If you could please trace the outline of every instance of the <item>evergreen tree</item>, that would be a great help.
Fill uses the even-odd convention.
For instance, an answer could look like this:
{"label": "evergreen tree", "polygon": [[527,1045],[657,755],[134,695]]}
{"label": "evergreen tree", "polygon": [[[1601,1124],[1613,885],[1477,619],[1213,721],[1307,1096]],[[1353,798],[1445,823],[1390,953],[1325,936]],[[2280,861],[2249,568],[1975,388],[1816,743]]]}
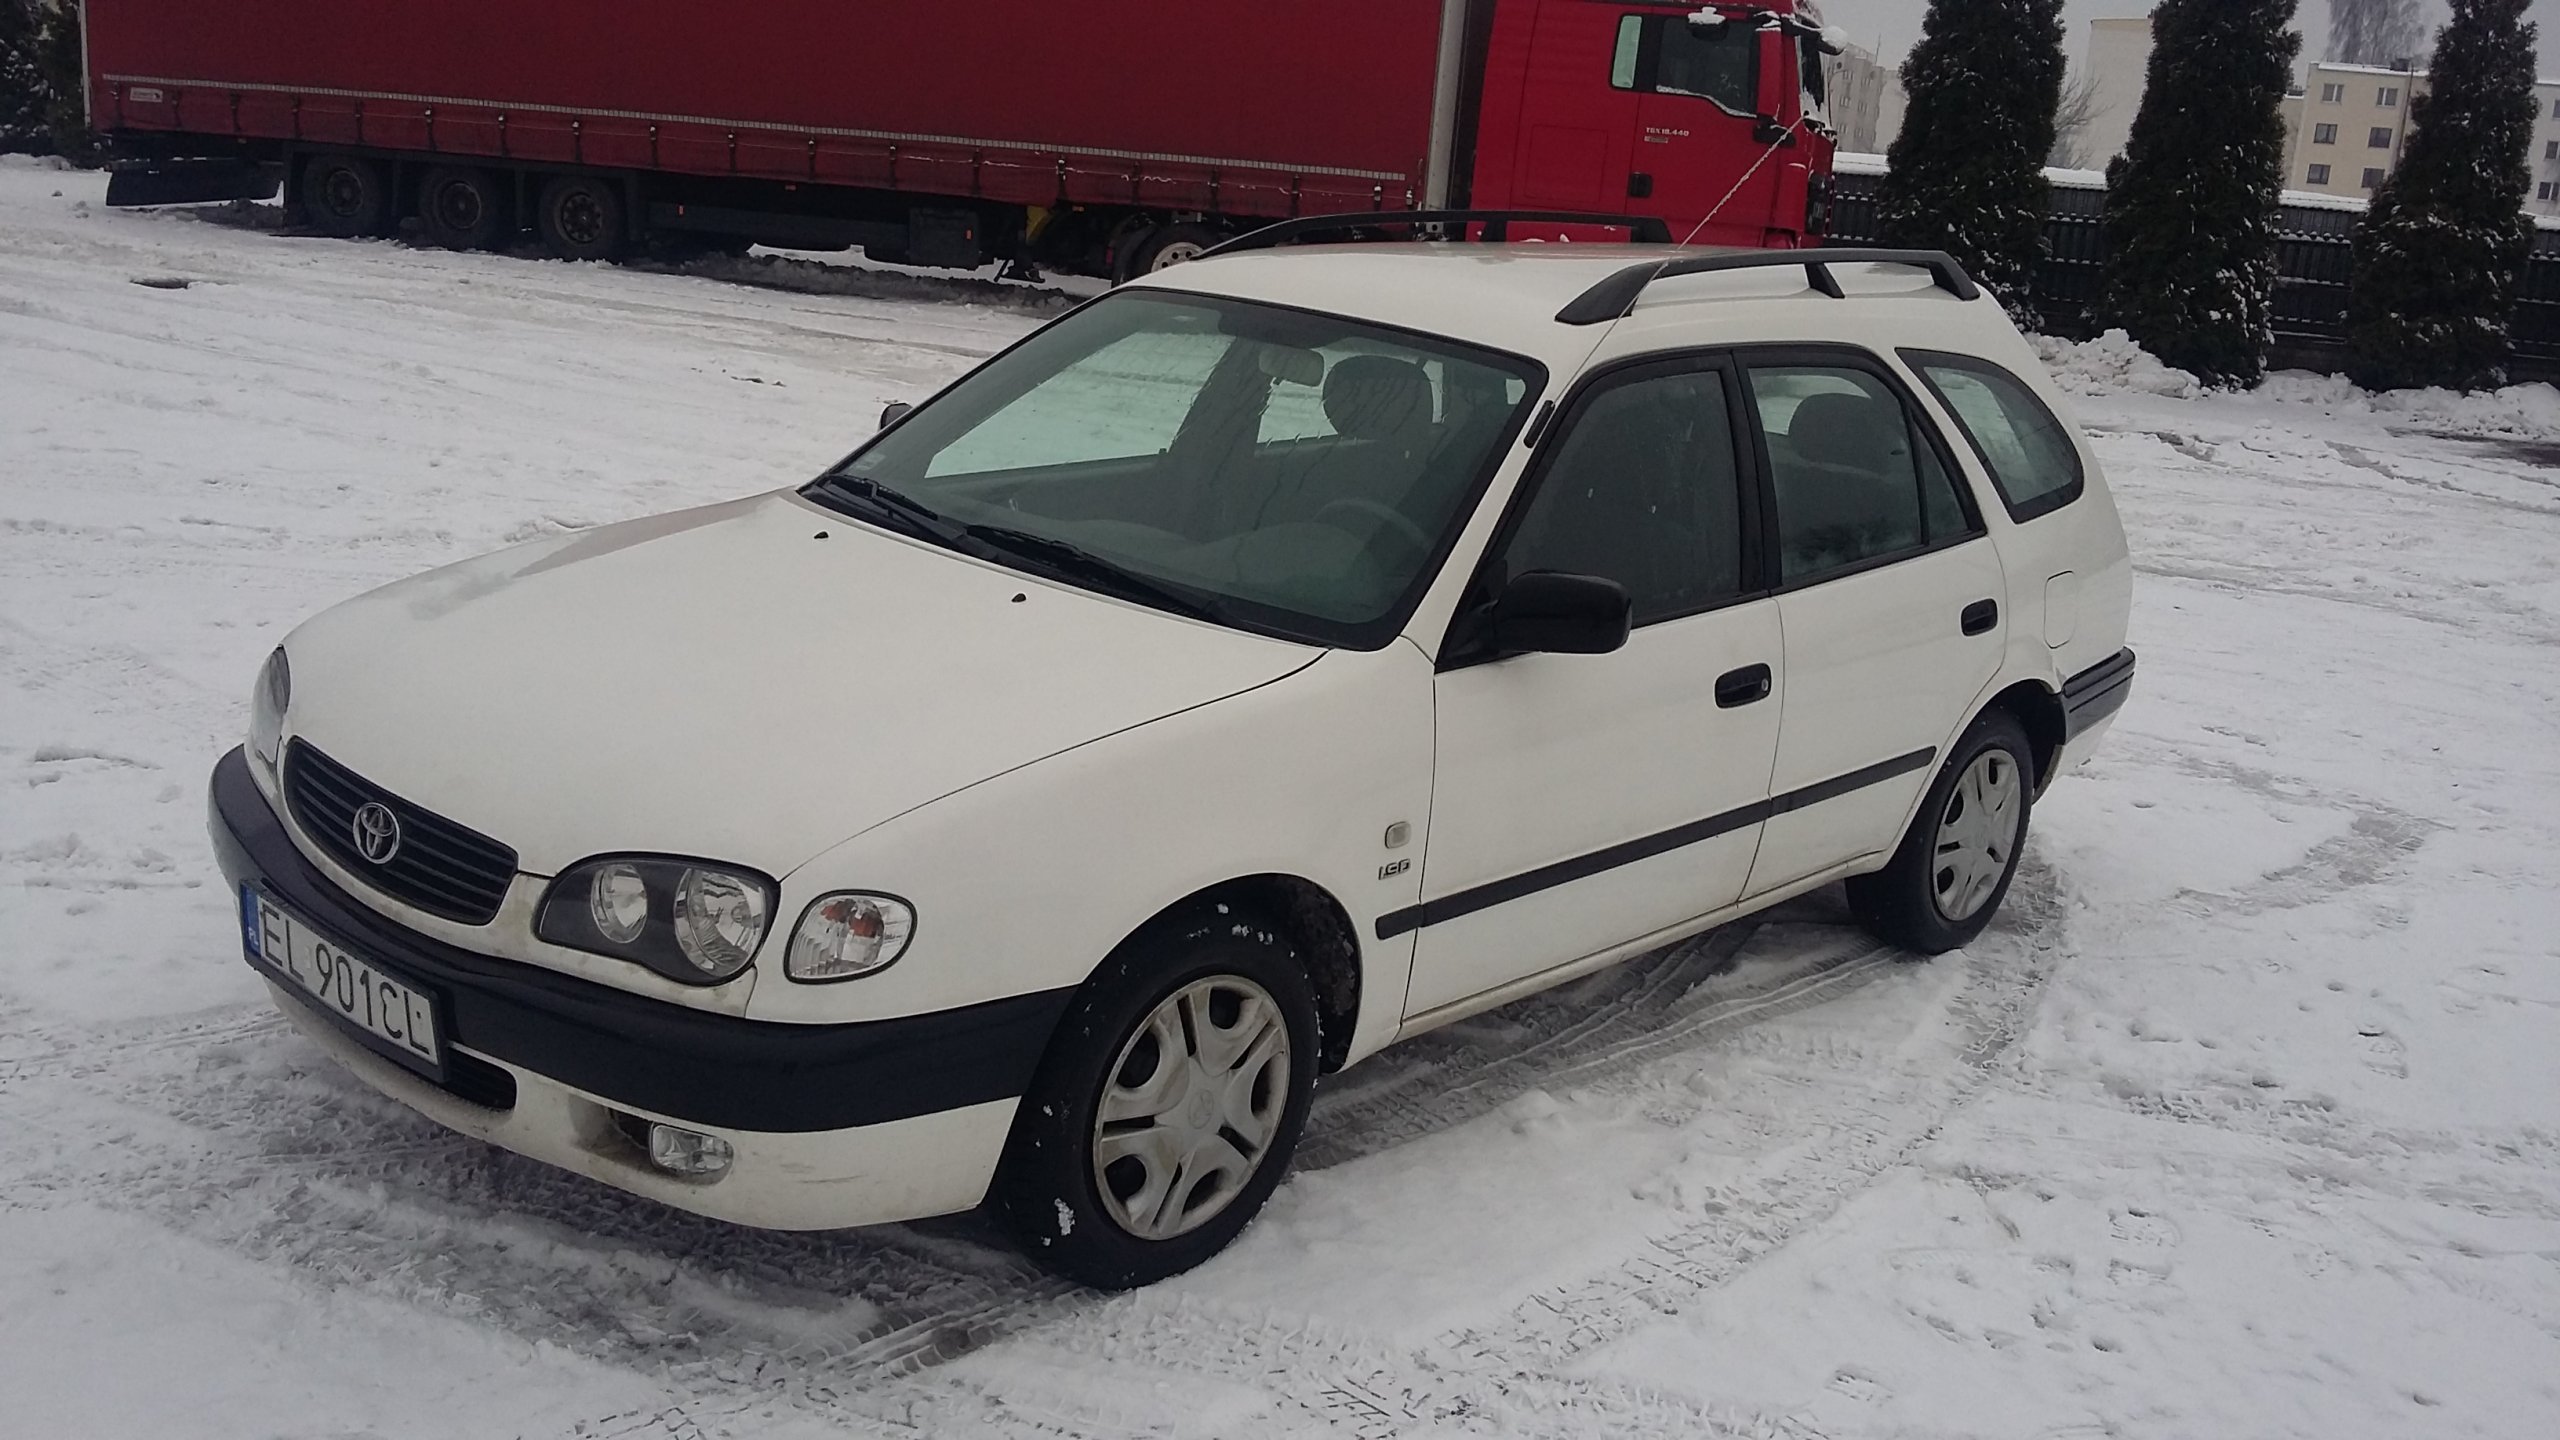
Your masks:
{"label": "evergreen tree", "polygon": [[1931,0],[1920,38],[1901,71],[1909,95],[1905,122],[1889,153],[1890,168],[1879,193],[1878,230],[1884,245],[1947,250],[2020,317],[2032,319],[2032,279],[2046,251],[2048,188],[2042,169],[2056,141],[2056,115],[2065,76],[2060,0]]}
{"label": "evergreen tree", "polygon": [[2434,384],[2469,389],[2499,382],[2507,348],[2507,328],[2534,233],[2523,206],[2530,181],[2528,158],[2538,105],[2534,87],[2536,27],[2523,19],[2530,0],[2453,0],[2451,23],[2439,34],[2425,94],[2414,102],[2400,166],[2377,192],[2357,233],[2348,325],[2351,377],[2371,389]]}
{"label": "evergreen tree", "polygon": [[2286,145],[2282,108],[2302,38],[2289,30],[2297,0],[2162,0],[2153,15],[2154,49],[2123,165],[2112,170],[2104,217],[2109,249],[2101,313],[2165,362],[2221,386],[2248,386],[2262,378],[2271,341],[2272,303],[2278,267],[2276,230]]}
{"label": "evergreen tree", "polygon": [[41,12],[37,8],[38,0],[0,0],[0,153],[50,153],[49,94],[40,65],[39,48]]}

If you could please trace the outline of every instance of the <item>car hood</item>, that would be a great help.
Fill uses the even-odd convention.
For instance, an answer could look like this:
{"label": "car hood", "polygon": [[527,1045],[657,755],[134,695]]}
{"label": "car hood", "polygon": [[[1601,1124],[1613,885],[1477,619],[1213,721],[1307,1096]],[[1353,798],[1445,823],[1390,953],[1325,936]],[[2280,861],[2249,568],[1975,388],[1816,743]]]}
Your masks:
{"label": "car hood", "polygon": [[523,870],[546,875],[600,852],[654,852],[743,863],[780,876],[848,837],[948,793],[1097,738],[1270,682],[1309,664],[1321,651],[1187,619],[1052,583],[873,529],[784,493],[614,525],[513,548],[396,583],[324,612],[290,637],[291,732],[383,788],[516,848]]}

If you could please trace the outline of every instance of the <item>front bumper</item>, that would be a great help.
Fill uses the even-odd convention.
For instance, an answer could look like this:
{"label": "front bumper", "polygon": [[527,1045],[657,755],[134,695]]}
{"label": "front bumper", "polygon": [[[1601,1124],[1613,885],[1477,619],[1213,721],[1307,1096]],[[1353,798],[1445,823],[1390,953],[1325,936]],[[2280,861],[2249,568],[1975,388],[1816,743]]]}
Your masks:
{"label": "front bumper", "polygon": [[[983,1197],[1022,1095],[1072,991],[1058,990],[909,1018],[834,1025],[789,1025],[703,1012],[444,944],[400,927],[347,894],[304,860],[235,749],[214,768],[209,823],[219,863],[234,893],[253,885],[357,953],[381,962],[437,995],[448,1051],[481,1063],[451,1065],[443,1086],[399,1067],[291,987],[271,986],[287,1016],[374,1087],[456,1130],[691,1211],[767,1228],[816,1230],[970,1209]],[[729,1140],[737,1159],[715,1182],[657,1172],[626,1136],[616,1114],[675,1124]]]}

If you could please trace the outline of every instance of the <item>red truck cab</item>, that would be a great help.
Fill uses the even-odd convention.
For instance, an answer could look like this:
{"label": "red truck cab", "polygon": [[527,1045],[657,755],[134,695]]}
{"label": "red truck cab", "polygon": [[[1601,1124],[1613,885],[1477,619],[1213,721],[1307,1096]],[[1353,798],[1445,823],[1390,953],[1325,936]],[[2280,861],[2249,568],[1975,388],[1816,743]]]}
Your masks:
{"label": "red truck cab", "polygon": [[386,235],[414,217],[429,241],[457,248],[506,246],[528,231],[563,259],[608,259],[644,245],[863,249],[878,258],[968,269],[988,262],[1120,276],[1165,265],[1270,220],[1310,214],[1471,207],[1644,215],[1699,243],[1786,247],[1812,242],[1825,221],[1832,143],[1819,106],[1826,39],[1808,0],[1169,0],[1122,0],[1097,10],[1034,0],[982,0],[963,15],[925,0],[762,0],[754,6],[705,7],[668,0],[413,0],[396,7],[348,7],[333,0],[86,0],[91,120],[124,157],[109,203],[162,204],[283,194],[323,234]]}

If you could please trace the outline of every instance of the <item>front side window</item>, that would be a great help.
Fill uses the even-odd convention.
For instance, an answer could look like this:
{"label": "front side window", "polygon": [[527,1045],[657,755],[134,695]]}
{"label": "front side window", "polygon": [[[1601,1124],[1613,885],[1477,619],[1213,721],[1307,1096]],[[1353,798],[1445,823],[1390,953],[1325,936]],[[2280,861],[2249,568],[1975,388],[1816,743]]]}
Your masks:
{"label": "front side window", "polygon": [[1685,16],[1629,15],[1622,18],[1613,57],[1611,82],[1614,88],[1707,99],[1741,116],[1757,113],[1759,38],[1747,23],[1737,20],[1710,27],[1692,26]]}
{"label": "front side window", "polygon": [[804,493],[847,514],[1018,569],[1208,619],[1320,643],[1370,647],[1387,642],[1545,377],[1532,361],[1352,321],[1210,297],[1129,291],[1078,310],[972,374],[885,432]]}
{"label": "front side window", "polygon": [[1968,357],[1908,351],[1903,355],[1955,419],[1992,478],[2013,518],[2023,521],[2065,506],[2081,494],[2086,480],[2079,453],[2063,423],[2023,382],[1995,365]]}
{"label": "front side window", "polygon": [[1972,532],[1972,521],[1935,449],[1921,440],[1897,393],[1875,373],[1847,366],[1753,365],[1749,383],[1769,458],[1769,481],[1776,509],[1779,583],[1803,584],[1893,556],[1915,552]]}
{"label": "front side window", "polygon": [[1637,626],[1696,612],[1738,595],[1743,585],[1741,486],[1734,427],[1722,371],[1702,370],[1620,380],[1580,403],[1503,552],[1502,580],[1537,571],[1600,576],[1628,589]]}

